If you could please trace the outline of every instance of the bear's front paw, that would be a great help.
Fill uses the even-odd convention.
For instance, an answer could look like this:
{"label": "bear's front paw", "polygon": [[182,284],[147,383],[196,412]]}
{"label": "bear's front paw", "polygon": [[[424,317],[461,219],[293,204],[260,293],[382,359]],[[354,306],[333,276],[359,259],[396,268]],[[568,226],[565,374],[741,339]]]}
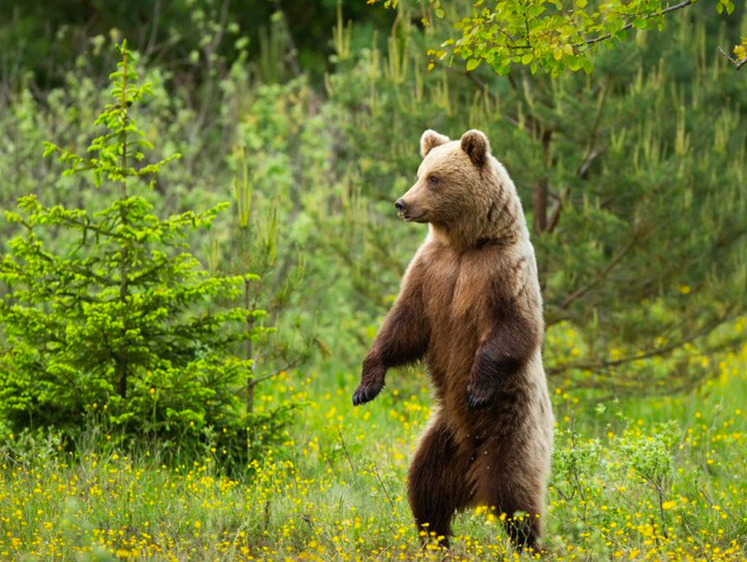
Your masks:
{"label": "bear's front paw", "polygon": [[384,380],[368,381],[367,383],[362,381],[354,392],[352,398],[353,405],[356,406],[363,404],[372,400],[378,395],[384,386]]}
{"label": "bear's front paw", "polygon": [[495,388],[492,386],[481,384],[475,384],[473,381],[467,388],[467,397],[468,405],[471,410],[478,410],[486,407],[492,402],[495,394]]}

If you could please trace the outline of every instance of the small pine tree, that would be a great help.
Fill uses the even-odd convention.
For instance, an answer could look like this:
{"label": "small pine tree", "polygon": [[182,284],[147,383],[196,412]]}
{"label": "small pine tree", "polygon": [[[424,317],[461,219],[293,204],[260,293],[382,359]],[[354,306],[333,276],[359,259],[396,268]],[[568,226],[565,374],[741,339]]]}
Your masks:
{"label": "small pine tree", "polygon": [[[176,451],[187,451],[211,433],[222,451],[236,460],[246,457],[246,419],[238,389],[251,370],[251,361],[235,355],[239,343],[261,335],[263,312],[239,307],[219,308],[213,302],[237,302],[250,275],[222,277],[209,274],[188,250],[187,236],[196,229],[209,228],[223,205],[201,213],[185,212],[162,219],[153,213],[153,207],[144,195],[162,166],[178,158],[178,154],[155,163],[145,165],[143,151],[151,147],[134,121],[130,110],[150,91],[148,85],[139,85],[131,53],[123,42],[117,71],[111,75],[113,100],[95,122],[106,131],[92,141],[85,157],[49,143],[44,155],[56,154],[68,166],[63,175],[90,174],[96,187],[114,185],[106,207],[98,211],[60,206],[46,207],[33,194],[20,198],[17,212],[6,212],[7,221],[20,225],[21,233],[10,242],[10,253],[0,261],[0,279],[8,289],[0,304],[0,321],[7,340],[0,352],[0,414],[12,430],[56,426],[72,435],[85,424],[86,414],[95,406],[122,439],[147,436],[160,443],[173,443]],[[50,238],[64,239],[61,250],[53,249]]]}

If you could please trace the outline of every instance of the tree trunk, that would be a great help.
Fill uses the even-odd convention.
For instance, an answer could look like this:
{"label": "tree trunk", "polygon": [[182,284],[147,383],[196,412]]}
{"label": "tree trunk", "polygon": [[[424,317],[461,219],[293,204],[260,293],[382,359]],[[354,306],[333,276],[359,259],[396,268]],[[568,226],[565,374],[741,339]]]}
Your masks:
{"label": "tree trunk", "polygon": [[541,233],[548,231],[548,213],[547,215],[549,192],[549,183],[547,173],[551,164],[550,150],[551,146],[553,131],[551,128],[543,131],[541,137],[542,143],[545,174],[538,182],[534,189],[532,196],[533,226],[535,233]]}
{"label": "tree trunk", "polygon": [[548,181],[547,177],[542,177],[535,186],[532,196],[533,228],[535,233],[541,233],[547,230],[547,214],[548,192]]}

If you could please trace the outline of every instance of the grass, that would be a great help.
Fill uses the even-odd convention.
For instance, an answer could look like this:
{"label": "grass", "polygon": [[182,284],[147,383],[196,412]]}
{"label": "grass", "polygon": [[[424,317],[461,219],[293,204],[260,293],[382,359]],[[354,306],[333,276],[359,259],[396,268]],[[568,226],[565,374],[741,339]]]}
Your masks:
{"label": "grass", "polygon": [[[91,447],[74,460],[59,451],[55,439],[28,441],[18,437],[0,449],[0,559],[48,560],[53,559],[330,560],[443,558],[443,551],[420,549],[405,496],[407,460],[429,415],[431,399],[422,372],[391,373],[388,391],[368,407],[353,409],[349,399],[356,375],[286,375],[262,388],[260,407],[268,408],[288,399],[303,404],[286,443],[250,466],[245,478],[233,479],[220,475],[221,451],[214,451],[191,465],[168,469],[147,453],[129,456]],[[560,560],[742,560],[747,558],[747,424],[747,346],[718,366],[722,375],[691,395],[596,404],[583,394],[553,387],[557,423],[556,448],[546,523],[548,558]],[[453,559],[516,558],[500,526],[500,515],[480,508],[456,517]]]}

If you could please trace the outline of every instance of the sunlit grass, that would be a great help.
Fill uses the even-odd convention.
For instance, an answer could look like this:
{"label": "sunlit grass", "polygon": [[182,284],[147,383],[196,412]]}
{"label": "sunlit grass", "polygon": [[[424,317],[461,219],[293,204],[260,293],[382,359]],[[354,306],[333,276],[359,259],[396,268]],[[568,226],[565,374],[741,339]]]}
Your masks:
{"label": "sunlit grass", "polygon": [[[10,443],[3,448],[0,475],[0,559],[60,559],[344,560],[440,558],[445,554],[434,547],[421,550],[405,497],[407,462],[430,412],[430,396],[422,372],[391,373],[389,390],[370,406],[354,409],[348,400],[355,374],[337,376],[337,382],[314,372],[297,379],[289,373],[263,388],[259,408],[270,408],[285,399],[303,404],[287,443],[248,467],[245,478],[233,479],[222,474],[219,451],[187,466],[169,469],[147,454],[133,456],[89,450],[74,461],[57,450],[54,440],[32,444]],[[696,560],[744,560],[747,556],[747,423],[744,411],[747,394],[747,347],[720,364],[721,376],[691,396],[612,402],[602,407],[580,394],[553,386],[557,423],[555,464],[549,493],[545,543],[551,559]],[[500,515],[481,508],[456,517],[453,559],[499,559],[516,557],[501,528]]]}

